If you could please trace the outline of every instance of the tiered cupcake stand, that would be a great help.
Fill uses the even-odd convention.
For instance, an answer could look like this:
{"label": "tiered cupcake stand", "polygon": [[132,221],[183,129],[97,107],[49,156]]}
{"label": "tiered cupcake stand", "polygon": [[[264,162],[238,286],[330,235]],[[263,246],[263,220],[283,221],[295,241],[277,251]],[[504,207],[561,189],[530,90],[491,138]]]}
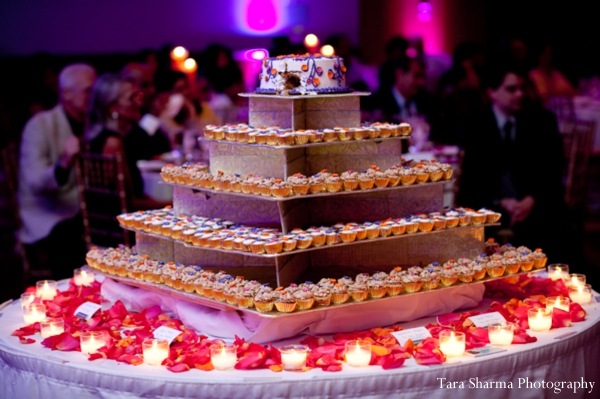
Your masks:
{"label": "tiered cupcake stand", "polygon": [[[461,257],[475,257],[484,250],[484,225],[478,225],[396,236],[316,247],[273,255],[198,247],[153,234],[136,232],[137,251],[158,260],[199,265],[206,269],[221,270],[275,286],[285,286],[307,280],[317,281],[323,277],[338,278],[363,272],[390,271],[396,266],[426,265],[434,261],[444,261]],[[444,182],[438,182],[389,188],[280,198],[258,196],[196,188],[174,184],[174,213],[193,214],[233,221],[240,224],[261,227],[276,227],[286,233],[297,227],[304,228],[338,223],[372,221],[403,217],[414,213],[442,211]],[[326,169],[333,171],[362,170],[374,165],[385,169],[400,161],[403,136],[383,139],[321,143],[284,147],[218,141],[203,139],[209,146],[211,172],[264,175],[284,179],[296,173],[311,175]],[[477,304],[483,297],[483,285],[474,283],[461,284],[429,291],[298,311],[288,314],[276,312],[260,313],[251,309],[243,309],[193,294],[188,294],[168,287],[119,277],[107,276],[124,283],[222,310],[232,310],[270,319],[301,319],[300,315],[311,313],[318,317],[334,318],[349,311],[356,317],[368,311],[371,322],[381,325],[423,317],[433,312],[442,313]],[[249,95],[249,122],[253,127],[278,125],[283,128],[318,129],[336,126],[356,127],[360,125],[359,97],[365,93],[336,95],[298,96]],[[363,322],[348,321],[344,325],[346,330],[365,327]],[[388,310],[373,316],[379,305]],[[436,306],[426,306],[435,302]]]}

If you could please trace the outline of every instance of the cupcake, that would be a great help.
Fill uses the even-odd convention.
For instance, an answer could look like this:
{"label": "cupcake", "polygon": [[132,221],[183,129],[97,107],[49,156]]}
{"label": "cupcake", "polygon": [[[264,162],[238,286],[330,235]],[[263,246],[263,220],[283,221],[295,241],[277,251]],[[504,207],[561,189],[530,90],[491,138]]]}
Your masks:
{"label": "cupcake", "polygon": [[322,174],[314,174],[309,180],[309,190],[311,194],[318,194],[326,190],[325,181],[325,176],[324,178]]}
{"label": "cupcake", "polygon": [[262,290],[257,294],[255,295],[254,300],[254,305],[258,312],[264,313],[272,311],[274,304],[273,295],[270,291]]}
{"label": "cupcake", "polygon": [[474,273],[474,276],[473,276],[476,281],[480,280],[484,278],[486,274],[486,268],[484,263],[480,261],[476,260],[472,262],[471,261],[470,266]]}
{"label": "cupcake", "polygon": [[296,237],[297,241],[297,248],[300,249],[304,249],[308,248],[312,245],[313,239],[314,238],[310,235],[306,235],[302,234]]}
{"label": "cupcake", "polygon": [[282,238],[283,248],[283,252],[289,252],[295,250],[297,246],[297,241],[294,235],[287,235],[289,236],[285,236]]}
{"label": "cupcake", "polygon": [[380,225],[376,224],[373,224],[365,228],[367,235],[366,233],[367,239],[374,239],[379,237],[380,235],[380,229],[381,231]]}
{"label": "cupcake", "polygon": [[423,285],[421,277],[416,273],[408,273],[402,276],[402,281],[404,285],[404,288],[407,293],[412,293],[420,291]]}
{"label": "cupcake", "polygon": [[487,263],[486,268],[488,275],[493,278],[500,277],[504,274],[506,267],[500,260],[491,260],[491,261]]}
{"label": "cupcake", "polygon": [[399,174],[397,169],[389,169],[384,172],[385,176],[389,179],[388,184],[389,187],[396,187],[400,182],[400,174]]}
{"label": "cupcake", "polygon": [[446,286],[450,286],[454,284],[458,281],[458,274],[456,270],[452,267],[448,266],[446,266],[441,270],[440,274],[440,278],[442,285]]}
{"label": "cupcake", "polygon": [[342,173],[341,178],[343,183],[343,187],[345,191],[350,191],[357,190],[358,188],[359,182],[358,177],[359,179],[359,173],[351,170]]}
{"label": "cupcake", "polygon": [[332,175],[328,177],[325,181],[326,188],[328,192],[333,193],[341,191],[343,182],[342,181],[340,177],[336,174],[332,174]]}
{"label": "cupcake", "polygon": [[228,304],[234,305],[237,304],[236,299],[236,295],[239,288],[237,283],[233,281],[234,282],[230,282],[224,289],[223,292],[223,296],[225,300]]}
{"label": "cupcake", "polygon": [[323,139],[325,142],[329,142],[338,141],[339,139],[339,134],[333,129],[324,129],[323,132]]}
{"label": "cupcake", "polygon": [[278,297],[275,301],[275,306],[279,312],[290,313],[294,311],[296,307],[296,301],[294,297],[291,293],[287,291],[283,291]]}
{"label": "cupcake", "polygon": [[273,185],[270,186],[270,194],[275,197],[278,198],[284,198],[290,196],[292,192],[292,186],[285,182],[283,182],[279,179],[276,179]]}
{"label": "cupcake", "polygon": [[277,239],[273,239],[263,245],[267,254],[274,254],[281,253],[283,250],[283,241]]}
{"label": "cupcake", "polygon": [[239,307],[244,308],[251,308],[254,304],[254,297],[255,295],[253,290],[249,287],[245,287],[239,290],[238,290],[235,296],[236,303]]}
{"label": "cupcake", "polygon": [[433,229],[434,225],[434,221],[430,219],[420,219],[418,220],[419,226],[419,231],[424,232],[429,232]]}
{"label": "cupcake", "polygon": [[315,304],[318,306],[329,306],[331,302],[332,296],[332,295],[331,291],[327,288],[320,286],[317,285],[312,291],[314,296]]}
{"label": "cupcake", "polygon": [[399,170],[398,172],[400,176],[400,181],[403,186],[406,186],[414,184],[416,182],[417,178],[416,172],[411,167],[405,166],[400,169]]}
{"label": "cupcake", "polygon": [[504,258],[503,262],[506,267],[506,273],[510,275],[518,273],[520,271],[521,267],[520,261],[516,257],[512,255],[509,255]]}
{"label": "cupcake", "polygon": [[293,193],[296,195],[307,195],[309,188],[309,179],[303,175],[298,173],[291,176],[287,179],[288,184],[291,185]]}
{"label": "cupcake", "polygon": [[340,233],[340,235],[342,242],[346,243],[355,241],[357,233],[357,231],[346,225]]}
{"label": "cupcake", "polygon": [[367,284],[370,294],[372,298],[380,298],[384,296],[386,294],[387,290],[387,285],[385,280],[380,279],[376,277],[373,277]]}
{"label": "cupcake", "polygon": [[326,242],[326,235],[321,231],[316,231],[311,233],[312,241],[312,245],[316,247],[323,246]]}
{"label": "cupcake", "polygon": [[429,268],[421,273],[420,276],[423,282],[423,290],[432,290],[438,287],[441,279],[438,273],[433,268]]}
{"label": "cupcake", "polygon": [[369,293],[369,289],[366,283],[357,282],[352,285],[349,288],[350,295],[351,295],[354,301],[359,302],[363,301],[367,298]]}
{"label": "cupcake", "polygon": [[367,190],[372,189],[375,183],[375,179],[373,175],[368,173],[369,172],[362,172],[358,177],[359,182],[359,186],[361,190]]}
{"label": "cupcake", "polygon": [[300,310],[306,310],[312,308],[313,304],[314,304],[315,300],[314,296],[310,289],[305,287],[297,291],[293,294],[296,301],[297,309]]}
{"label": "cupcake", "polygon": [[331,297],[331,301],[335,304],[341,304],[347,302],[350,296],[348,285],[338,282],[332,289]]}
{"label": "cupcake", "polygon": [[475,272],[468,266],[458,266],[456,269],[458,276],[459,281],[460,281],[464,283],[470,283],[473,281]]}
{"label": "cupcake", "polygon": [[539,248],[534,251],[532,255],[534,262],[534,263],[533,267],[537,269],[545,267],[547,262],[547,256],[541,251],[543,250]]}
{"label": "cupcake", "polygon": [[401,294],[404,285],[403,284],[402,279],[400,275],[394,274],[396,275],[392,275],[386,280],[387,292],[388,296],[396,296],[400,294]]}
{"label": "cupcake", "polygon": [[525,272],[532,270],[534,263],[534,258],[532,254],[527,252],[521,252],[521,253],[518,257],[521,266],[521,270]]}

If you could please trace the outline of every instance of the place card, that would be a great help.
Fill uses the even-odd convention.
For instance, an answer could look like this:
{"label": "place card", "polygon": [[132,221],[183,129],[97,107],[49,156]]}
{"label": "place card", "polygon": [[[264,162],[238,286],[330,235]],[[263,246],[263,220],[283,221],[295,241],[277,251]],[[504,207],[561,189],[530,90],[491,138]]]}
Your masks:
{"label": "place card", "polygon": [[567,337],[577,333],[577,331],[572,331],[567,333],[554,337],[554,339],[563,339]]}
{"label": "place card", "polygon": [[487,313],[479,315],[474,316],[470,316],[469,319],[473,322],[475,326],[487,329],[490,323],[499,323],[506,322],[505,318],[498,312],[490,312],[492,313]]}
{"label": "place card", "polygon": [[504,348],[493,346],[486,346],[481,348],[477,348],[465,351],[466,354],[472,357],[478,357],[485,356],[489,355],[506,351],[506,349]]}
{"label": "place card", "polygon": [[178,336],[183,333],[182,331],[170,328],[165,326],[162,326],[158,328],[153,332],[155,338],[159,340],[167,340],[168,344],[170,345],[174,339]]}
{"label": "place card", "polygon": [[416,327],[418,328],[413,328],[394,332],[391,334],[395,337],[399,344],[403,346],[410,338],[415,345],[427,338],[432,337],[429,331],[424,327]]}
{"label": "place card", "polygon": [[96,312],[102,308],[102,305],[91,302],[88,301],[79,306],[76,310],[74,314],[77,317],[81,318],[85,320],[89,320]]}

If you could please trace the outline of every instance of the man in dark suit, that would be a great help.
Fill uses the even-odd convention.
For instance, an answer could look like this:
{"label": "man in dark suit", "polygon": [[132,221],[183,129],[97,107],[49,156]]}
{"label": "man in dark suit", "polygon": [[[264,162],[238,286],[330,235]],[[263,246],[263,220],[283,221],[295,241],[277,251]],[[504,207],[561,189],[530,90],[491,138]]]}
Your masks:
{"label": "man in dark suit", "polygon": [[425,115],[427,111],[426,93],[424,93],[425,80],[424,65],[419,60],[405,57],[395,62],[394,69],[395,83],[390,87],[381,87],[376,96],[377,109],[381,111],[382,115],[382,119],[388,122],[401,122],[405,121],[409,118],[419,115]]}
{"label": "man in dark suit", "polygon": [[[560,237],[568,228],[562,188],[563,157],[561,140],[554,115],[544,110],[524,107],[526,79],[521,71],[507,66],[499,66],[490,71],[485,82],[486,93],[491,103],[475,115],[464,128],[463,145],[465,152],[457,204],[474,208],[487,207],[503,213],[502,223],[512,228],[515,234],[514,244],[541,247],[547,252],[558,255],[565,246]],[[562,259],[550,259],[557,262]]]}

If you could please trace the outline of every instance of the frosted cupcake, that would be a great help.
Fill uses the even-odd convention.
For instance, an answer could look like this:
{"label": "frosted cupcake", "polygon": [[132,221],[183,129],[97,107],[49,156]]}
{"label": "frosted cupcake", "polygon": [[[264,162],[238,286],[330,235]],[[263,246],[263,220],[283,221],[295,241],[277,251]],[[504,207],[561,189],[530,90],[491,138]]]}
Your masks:
{"label": "frosted cupcake", "polygon": [[341,283],[347,286],[350,286],[354,284],[354,280],[350,277],[349,276],[345,276],[337,280],[339,284],[340,283]]}
{"label": "frosted cupcake", "polygon": [[254,296],[254,305],[257,310],[262,313],[269,312],[273,310],[274,303],[273,294],[268,291],[263,290]]}
{"label": "frosted cupcake", "polygon": [[421,287],[425,290],[432,290],[438,287],[439,284],[441,279],[440,278],[439,274],[432,268],[431,268],[424,271],[420,274],[420,276],[423,282],[423,287]]}
{"label": "frosted cupcake", "polygon": [[235,296],[236,303],[239,307],[244,308],[251,308],[254,304],[254,298],[255,294],[253,290],[249,287],[245,287],[239,290],[238,290]]}
{"label": "frosted cupcake", "polygon": [[332,288],[331,301],[335,304],[339,304],[347,302],[350,296],[349,290],[347,285],[342,283],[338,283]]}
{"label": "frosted cupcake", "polygon": [[408,273],[402,276],[402,281],[404,285],[404,288],[407,293],[412,293],[420,291],[423,285],[422,279],[418,274],[414,273]]}
{"label": "frosted cupcake", "polygon": [[450,286],[456,283],[458,279],[458,274],[456,270],[452,267],[445,267],[441,270],[440,274],[440,278],[442,285],[446,286]]}
{"label": "frosted cupcake", "polygon": [[343,182],[343,187],[345,191],[351,191],[356,190],[358,189],[359,181],[359,173],[351,170],[342,173],[341,178]]}
{"label": "frosted cupcake", "polygon": [[464,283],[470,283],[473,281],[474,277],[474,271],[468,266],[457,266],[456,270],[458,274],[459,281],[463,282]]}
{"label": "frosted cupcake", "polygon": [[368,173],[369,172],[364,172],[360,174],[359,174],[358,178],[359,182],[359,186],[361,190],[367,190],[372,189],[375,183],[375,179],[373,175]]}
{"label": "frosted cupcake", "polygon": [[396,296],[400,294],[401,294],[404,285],[403,284],[401,276],[397,274],[391,276],[386,280],[387,292],[388,296]]}
{"label": "frosted cupcake", "polygon": [[380,298],[384,296],[386,294],[387,290],[387,286],[386,281],[375,277],[374,276],[367,284],[370,294],[372,298]]}
{"label": "frosted cupcake", "polygon": [[279,312],[290,313],[295,310],[297,305],[294,297],[291,293],[287,291],[283,291],[278,297],[275,301],[275,306]]}
{"label": "frosted cupcake", "polygon": [[513,255],[509,255],[504,258],[503,262],[506,267],[506,273],[510,275],[518,273],[520,271],[521,267],[520,261],[514,256]]}
{"label": "frosted cupcake", "polygon": [[322,192],[326,190],[325,181],[325,176],[324,178],[322,174],[315,174],[309,178],[309,190],[311,194],[317,194]]}
{"label": "frosted cupcake", "polygon": [[288,184],[290,184],[292,188],[293,193],[296,195],[307,195],[309,188],[309,179],[305,176],[301,174],[295,174],[287,179]]}
{"label": "frosted cupcake", "polygon": [[471,261],[470,266],[474,273],[474,279],[476,280],[480,280],[484,278],[486,274],[486,269],[485,265],[482,261],[476,260],[472,262]]}
{"label": "frosted cupcake", "polygon": [[501,260],[492,260],[487,263],[486,268],[488,275],[493,278],[503,276],[503,275],[505,271],[506,267]]}
{"label": "frosted cupcake", "polygon": [[311,233],[312,241],[313,246],[318,247],[324,245],[326,242],[326,238],[325,234],[321,231],[315,231]]}
{"label": "frosted cupcake", "polygon": [[224,288],[223,292],[223,296],[224,298],[227,303],[233,305],[237,304],[236,299],[236,295],[239,288],[236,281],[233,282],[230,282],[229,285]]}
{"label": "frosted cupcake", "polygon": [[546,254],[542,252],[542,249],[538,248],[532,254],[532,258],[533,256],[534,263],[533,267],[537,269],[545,267],[547,262],[547,258]]}
{"label": "frosted cupcake", "polygon": [[296,301],[298,311],[299,310],[306,310],[312,308],[313,304],[314,304],[315,300],[314,296],[310,289],[305,287],[297,291],[293,294]]}
{"label": "frosted cupcake", "polygon": [[521,270],[525,272],[532,270],[534,263],[534,258],[532,254],[527,252],[521,252],[521,253],[518,257],[521,266]]}
{"label": "frosted cupcake", "polygon": [[359,302],[363,301],[367,298],[369,293],[369,289],[366,283],[364,283],[356,282],[356,283],[352,285],[349,287],[349,291],[354,301]]}
{"label": "frosted cupcake", "polygon": [[331,302],[332,294],[330,290],[328,288],[320,286],[315,286],[317,287],[312,290],[314,296],[315,304],[318,306],[329,306]]}
{"label": "frosted cupcake", "polygon": [[343,182],[341,178],[336,174],[332,174],[332,175],[328,177],[325,181],[326,188],[328,192],[333,193],[341,191]]}

